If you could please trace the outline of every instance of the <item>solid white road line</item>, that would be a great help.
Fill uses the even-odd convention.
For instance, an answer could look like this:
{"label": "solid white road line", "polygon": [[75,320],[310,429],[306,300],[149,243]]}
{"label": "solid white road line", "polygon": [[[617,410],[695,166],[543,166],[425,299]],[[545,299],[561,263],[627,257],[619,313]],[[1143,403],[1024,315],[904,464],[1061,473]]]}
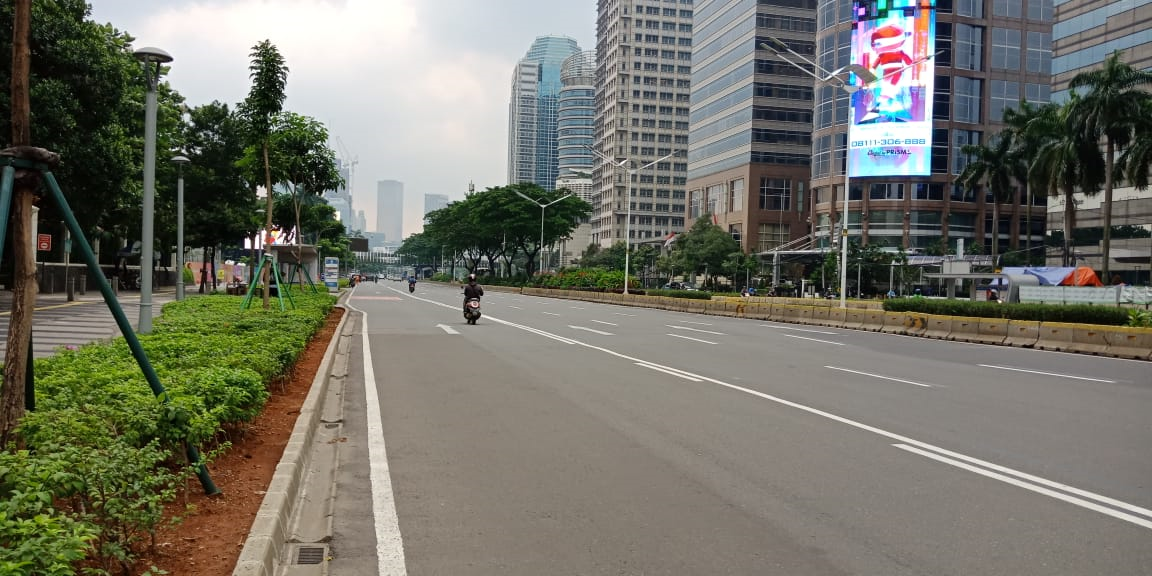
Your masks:
{"label": "solid white road line", "polygon": [[1063,501],[1147,528],[1152,529],[1152,521],[1097,504],[1089,501],[1052,490],[1027,482],[936,454],[932,452],[903,444],[893,444],[897,448],[941,462],[1015,486]]}
{"label": "solid white road line", "polygon": [[[604,347],[558,336],[545,331],[493,318],[496,322],[515,327],[560,341],[594,350],[634,363],[642,363],[661,368],[759,398],[802,411],[901,443],[1013,477],[1041,486],[1057,490],[1146,517],[1152,518],[1152,510],[1102,495],[969,456],[822,410],[742,386],[627,355]],[[412,296],[408,297],[454,310],[455,306]],[[679,338],[692,339],[684,336],[667,334]],[[393,289],[397,293],[404,295],[401,291]]]}
{"label": "solid white road line", "polygon": [[777,329],[798,331],[802,332],[822,334],[829,335],[836,335],[840,333],[835,332],[816,330],[798,328],[765,324],[761,324],[760,326],[770,328]]}
{"label": "solid white road line", "polygon": [[631,314],[616,312],[615,315],[630,317],[634,317],[637,315]]}
{"label": "solid white road line", "polygon": [[1011,371],[1029,373],[1040,375],[1052,376],[1087,381],[1106,383],[1116,383],[1112,380],[1100,379],[1063,374],[1009,367],[983,364],[979,364],[979,366],[987,368]]}
{"label": "solid white road line", "polygon": [[407,576],[402,537],[399,526],[386,450],[379,399],[372,361],[368,331],[368,315],[347,304],[349,308],[361,314],[361,330],[365,394],[366,398],[367,429],[372,507],[376,540],[376,552],[378,564],[378,573],[399,576]]}
{"label": "solid white road line", "polygon": [[800,336],[789,334],[783,334],[783,336],[793,338],[834,345],[843,346],[843,343]]}
{"label": "solid white road line", "polygon": [[709,323],[699,322],[684,321],[681,323],[688,324],[706,326],[711,326],[713,325]]}
{"label": "solid white road line", "polygon": [[604,321],[596,320],[590,320],[590,322],[592,322],[605,325],[614,326],[618,326],[618,324],[613,323]]}
{"label": "solid white road line", "polygon": [[455,329],[447,325],[443,324],[438,324],[437,327],[442,329],[445,332],[449,334],[460,334]]}
{"label": "solid white road line", "polygon": [[578,310],[583,310],[587,309],[585,307],[571,306],[570,308]]}
{"label": "solid white road line", "polygon": [[641,362],[636,362],[635,365],[647,368],[694,382],[701,382],[701,380],[670,370],[657,366]]}
{"label": "solid white road line", "polygon": [[708,344],[712,345],[716,345],[718,343],[709,341],[676,334],[668,333],[667,336],[668,336],[694,341]]}
{"label": "solid white road line", "polygon": [[725,335],[724,333],[694,328],[674,325],[665,325],[668,327],[674,329],[684,330],[715,335]]}
{"label": "solid white road line", "polygon": [[934,387],[931,385],[906,380],[890,377],[864,372],[843,368],[831,366],[823,366],[826,368],[834,370],[856,374],[886,380],[903,383],[929,388]]}
{"label": "solid white road line", "polygon": [[507,307],[511,308],[518,309],[522,310],[522,308],[518,306],[510,305]]}
{"label": "solid white road line", "polygon": [[581,326],[568,325],[568,327],[575,330],[580,330],[589,332],[605,336],[612,336],[612,333],[598,330]]}
{"label": "solid white road line", "polygon": [[542,312],[542,314],[554,316],[559,316],[561,315],[557,313],[547,312]]}

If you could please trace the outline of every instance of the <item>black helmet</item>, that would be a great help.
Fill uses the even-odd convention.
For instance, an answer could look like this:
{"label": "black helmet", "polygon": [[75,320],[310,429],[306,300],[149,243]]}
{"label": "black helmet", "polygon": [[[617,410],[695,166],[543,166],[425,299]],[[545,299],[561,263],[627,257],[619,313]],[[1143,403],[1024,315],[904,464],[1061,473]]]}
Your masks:
{"label": "black helmet", "polygon": [[469,282],[475,282],[476,280],[476,276],[473,272],[472,274],[469,274],[468,278]]}

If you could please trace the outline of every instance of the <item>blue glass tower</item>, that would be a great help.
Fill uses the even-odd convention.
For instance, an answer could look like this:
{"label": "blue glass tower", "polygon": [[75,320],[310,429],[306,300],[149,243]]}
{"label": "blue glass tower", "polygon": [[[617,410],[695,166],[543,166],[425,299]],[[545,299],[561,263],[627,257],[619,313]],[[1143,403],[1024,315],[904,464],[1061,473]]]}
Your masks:
{"label": "blue glass tower", "polygon": [[574,39],[562,36],[543,36],[536,39],[523,59],[518,62],[513,75],[509,114],[509,183],[532,182],[548,190],[553,190],[558,173],[558,156],[557,125],[561,87],[561,67],[567,58],[582,51]]}

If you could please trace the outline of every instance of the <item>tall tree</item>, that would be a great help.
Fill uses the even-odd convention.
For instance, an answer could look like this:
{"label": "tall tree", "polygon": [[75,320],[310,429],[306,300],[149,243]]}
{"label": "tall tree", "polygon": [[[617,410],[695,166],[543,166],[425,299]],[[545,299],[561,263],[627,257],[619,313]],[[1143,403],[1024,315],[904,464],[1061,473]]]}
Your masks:
{"label": "tall tree", "polygon": [[[267,39],[255,45],[250,54],[251,62],[249,67],[252,84],[247,98],[241,106],[242,113],[247,121],[253,143],[260,148],[263,157],[264,181],[267,196],[265,234],[271,230],[275,202],[269,150],[275,120],[283,109],[283,104],[286,98],[286,83],[289,70],[284,59],[276,47]],[[263,305],[265,309],[269,308],[270,302],[269,270],[265,267],[261,280],[264,284],[263,295]]]}
{"label": "tall tree", "polygon": [[1029,183],[1028,170],[1032,159],[1036,157],[1041,141],[1027,129],[1028,124],[1038,113],[1038,107],[1022,99],[1018,108],[1006,110],[1003,119],[1007,127],[1004,131],[1011,135],[1013,145],[1009,154],[1011,170],[1014,179],[1021,188],[1020,199],[1026,203],[1025,216],[1026,240],[1026,253],[1029,259],[1032,257],[1032,213],[1033,201],[1036,191]]}
{"label": "tall tree", "polygon": [[185,168],[185,179],[189,193],[186,199],[190,244],[205,247],[236,243],[256,229],[251,222],[257,203],[254,191],[248,185],[236,160],[244,154],[243,124],[225,103],[213,102],[190,110],[184,137],[185,154],[192,160]]}
{"label": "tall tree", "polygon": [[1010,132],[1002,132],[992,137],[986,145],[965,145],[961,151],[969,156],[969,162],[958,178],[958,182],[970,190],[976,190],[985,185],[992,196],[993,215],[992,220],[992,254],[994,258],[999,255],[999,208],[1002,203],[1011,202],[1015,192],[1012,182],[1013,176],[1012,137]]}
{"label": "tall tree", "polygon": [[678,266],[694,273],[704,272],[707,279],[723,270],[726,259],[735,252],[740,251],[739,243],[727,232],[720,227],[712,223],[711,215],[705,214],[700,216],[688,231],[678,236],[676,241],[677,247],[676,256]]}
{"label": "tall tree", "polygon": [[1134,128],[1145,111],[1143,103],[1152,98],[1145,88],[1152,85],[1152,72],[1135,69],[1120,59],[1122,52],[1116,51],[1107,57],[1102,67],[1077,74],[1069,84],[1071,89],[1088,89],[1079,108],[1079,119],[1087,137],[1095,141],[1103,140],[1105,148],[1104,198],[1103,203],[1102,275],[1106,281],[1110,278],[1112,202],[1115,179],[1115,162],[1117,153],[1124,150],[1132,141]]}

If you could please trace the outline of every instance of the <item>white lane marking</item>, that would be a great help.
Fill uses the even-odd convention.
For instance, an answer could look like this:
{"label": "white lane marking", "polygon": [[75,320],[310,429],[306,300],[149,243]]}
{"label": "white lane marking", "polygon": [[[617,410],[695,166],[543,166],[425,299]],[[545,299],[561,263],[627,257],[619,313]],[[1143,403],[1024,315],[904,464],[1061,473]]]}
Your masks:
{"label": "white lane marking", "polygon": [[522,310],[522,308],[518,306],[510,305],[507,307],[511,308],[518,309]]}
{"label": "white lane marking", "polygon": [[609,332],[602,331],[590,328],[581,326],[569,325],[568,327],[575,330],[580,330],[589,332],[605,336],[612,336],[613,334]]}
{"label": "white lane marking", "polygon": [[843,368],[831,366],[823,366],[826,368],[834,370],[867,376],[880,379],[909,384],[917,386],[929,388],[933,387],[932,385],[924,384],[916,382],[885,376],[864,372]]}
{"label": "white lane marking", "polygon": [[1116,510],[1079,498],[1071,496],[1011,477],[971,465],[924,450],[903,444],[893,444],[898,448],[913,453],[1009,484],[1060,500],[1146,528],[1152,529],[1152,521]]}
{"label": "white lane marking", "polygon": [[772,325],[766,324],[762,324],[759,326],[763,327],[777,329],[798,331],[802,332],[822,334],[831,335],[837,335],[840,333],[827,331],[806,329],[790,327]]}
{"label": "white lane marking", "polygon": [[[494,321],[548,337],[594,350],[634,363],[643,363],[662,368],[733,390],[789,407],[883,437],[1005,474],[1039,485],[1058,490],[1147,517],[1152,518],[1152,510],[1058,482],[956,452],[822,410],[755,390],[691,372],[644,360],[599,346],[565,338],[537,329],[491,318]],[[454,306],[411,296],[409,297],[454,310]],[[668,335],[682,338],[687,337],[670,334]]]}
{"label": "white lane marking", "polygon": [[542,314],[554,316],[559,316],[561,315],[557,313],[547,312],[542,312]]}
{"label": "white lane marking", "polygon": [[605,325],[614,326],[618,326],[618,324],[613,323],[604,321],[596,320],[590,320],[590,322],[592,322]]}
{"label": "white lane marking", "polygon": [[585,307],[571,306],[570,308],[578,310],[583,310],[587,309]]}
{"label": "white lane marking", "polygon": [[361,330],[367,422],[367,435],[369,455],[370,481],[378,567],[377,573],[401,576],[407,575],[402,536],[399,526],[383,431],[381,410],[370,349],[367,313],[345,304],[351,309],[361,314]]}
{"label": "white lane marking", "polygon": [[665,325],[668,327],[673,329],[684,330],[715,335],[725,335],[724,333],[694,328],[682,326],[672,325]]}
{"label": "white lane marking", "polygon": [[631,314],[616,312],[615,315],[630,317],[634,317],[637,315]]}
{"label": "white lane marking", "polygon": [[784,336],[792,338],[799,339],[828,344],[843,346],[843,343],[800,336],[789,334],[782,334]]}
{"label": "white lane marking", "polygon": [[683,339],[688,340],[704,343],[712,345],[716,345],[718,343],[709,341],[676,334],[668,333],[667,336],[675,337]]}
{"label": "white lane marking", "polygon": [[1009,367],[983,364],[979,364],[979,366],[987,368],[1011,371],[1029,373],[1048,376],[1052,376],[1079,380],[1106,383],[1116,383],[1112,380],[1100,379],[1063,374]]}
{"label": "white lane marking", "polygon": [[[567,344],[577,344],[577,341],[563,337],[530,327],[518,324],[486,315],[485,318],[503,325],[517,328],[526,331]],[[413,299],[453,310],[458,310],[455,306],[411,295],[405,294],[397,289],[390,288],[390,290]]]}
{"label": "white lane marking", "polygon": [[700,322],[684,321],[681,323],[688,324],[706,326],[712,326],[712,324],[708,323]]}
{"label": "white lane marking", "polygon": [[438,324],[437,327],[442,329],[445,332],[449,334],[458,334],[460,333],[450,326],[443,324]]}
{"label": "white lane marking", "polygon": [[636,362],[635,365],[664,373],[695,382],[701,382],[700,379],[687,376],[683,374],[657,366],[641,362]]}

